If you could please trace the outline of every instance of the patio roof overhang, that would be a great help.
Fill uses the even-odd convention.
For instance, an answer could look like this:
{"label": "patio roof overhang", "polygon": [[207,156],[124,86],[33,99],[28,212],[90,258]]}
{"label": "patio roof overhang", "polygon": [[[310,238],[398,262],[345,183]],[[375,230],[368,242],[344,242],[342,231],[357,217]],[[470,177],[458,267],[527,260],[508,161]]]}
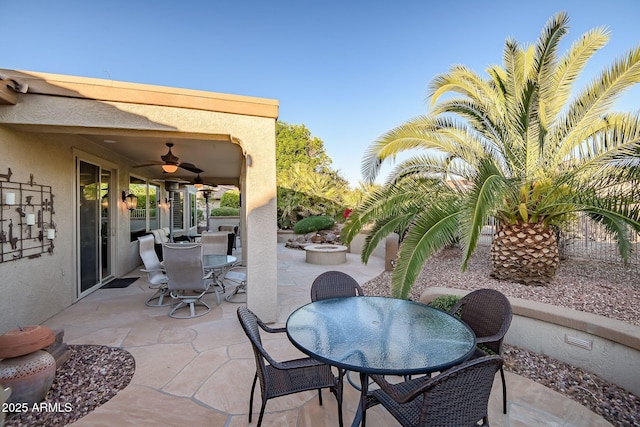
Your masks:
{"label": "patio roof overhang", "polygon": [[[225,131],[213,134],[209,131],[201,132],[196,126],[192,129],[181,129],[174,127],[143,124],[137,129],[136,124],[119,127],[118,115],[123,113],[121,107],[125,105],[134,110],[136,105],[142,107],[222,113],[243,116],[264,117],[278,119],[278,101],[260,98],[98,79],[43,73],[0,69],[3,83],[0,98],[7,108],[15,109],[15,114],[1,115],[2,124],[22,131],[45,133],[64,133],[77,135],[122,157],[130,163],[134,174],[139,171],[140,175],[160,181],[173,180],[180,182],[192,182],[198,174],[182,168],[171,174],[163,172],[161,165],[161,156],[167,153],[167,142],[173,143],[172,153],[179,157],[179,161],[192,164],[203,171],[200,176],[206,184],[215,185],[224,184],[239,185],[245,154],[241,141],[233,135],[233,127],[223,122],[220,127]],[[20,115],[20,98],[31,94],[80,100],[93,100],[109,107],[96,108],[96,116],[103,116],[94,123],[67,121],[63,120],[48,122],[40,117],[35,120],[26,114]],[[15,84],[27,90],[25,94],[17,92]]]}

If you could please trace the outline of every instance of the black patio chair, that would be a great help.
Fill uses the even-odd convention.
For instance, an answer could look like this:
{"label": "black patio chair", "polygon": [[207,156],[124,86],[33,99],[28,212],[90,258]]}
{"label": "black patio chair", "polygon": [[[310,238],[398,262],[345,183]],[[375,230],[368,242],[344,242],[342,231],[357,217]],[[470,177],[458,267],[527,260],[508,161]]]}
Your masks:
{"label": "black patio chair", "polygon": [[322,406],[322,399],[321,388],[328,388],[335,395],[338,405],[338,414],[339,426],[343,427],[342,406],[342,384],[334,375],[330,366],[308,357],[286,361],[276,361],[268,354],[262,344],[260,333],[260,329],[268,333],[286,333],[286,328],[271,328],[264,323],[252,312],[245,306],[240,306],[237,311],[239,321],[251,342],[256,362],[256,370],[251,391],[249,411],[249,424],[252,419],[253,398],[257,381],[260,380],[262,402],[257,427],[261,425],[267,400],[282,396],[310,390],[318,390],[319,401]]}
{"label": "black patio chair", "polygon": [[454,367],[434,377],[425,376],[395,384],[388,383],[382,376],[376,375],[370,376],[381,388],[368,392],[367,397],[367,408],[380,404],[404,427],[434,426],[443,427],[466,427],[489,426],[488,417],[488,402],[496,372],[502,367],[502,357],[495,355],[470,360]]}
{"label": "black patio chair", "polygon": [[[351,276],[346,273],[334,270],[321,273],[312,283],[311,290],[311,302],[332,298],[356,296],[363,296],[364,292],[356,280]],[[343,378],[346,376],[349,382],[355,389],[360,389],[351,379],[348,372],[343,369],[337,368],[339,372],[339,381],[343,384]]]}
{"label": "black patio chair", "polygon": [[354,296],[360,296],[364,295],[363,290],[355,279],[346,273],[338,271],[328,271],[321,274],[314,279],[311,286],[311,300],[316,301],[331,298]]}
{"label": "black patio chair", "polygon": [[[507,297],[499,291],[492,289],[480,289],[471,292],[459,300],[449,312],[457,316],[475,332],[478,348],[472,358],[481,357],[487,354],[494,354],[502,356],[503,341],[512,321],[512,307]],[[500,365],[503,395],[503,413],[507,414],[507,394],[505,377],[503,369]]]}

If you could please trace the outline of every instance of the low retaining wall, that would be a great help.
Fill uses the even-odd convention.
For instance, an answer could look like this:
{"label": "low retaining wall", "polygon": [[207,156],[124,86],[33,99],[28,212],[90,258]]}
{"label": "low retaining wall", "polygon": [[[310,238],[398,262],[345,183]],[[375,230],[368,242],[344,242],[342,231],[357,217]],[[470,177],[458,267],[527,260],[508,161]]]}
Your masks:
{"label": "low retaining wall", "polygon": [[[514,315],[510,328],[505,338],[505,343],[537,353],[546,355],[593,373],[608,381],[618,385],[640,397],[640,328],[631,324],[602,316],[529,300],[509,297]],[[465,295],[470,291],[448,288],[431,287],[420,296],[420,302],[427,303],[441,295]]]}

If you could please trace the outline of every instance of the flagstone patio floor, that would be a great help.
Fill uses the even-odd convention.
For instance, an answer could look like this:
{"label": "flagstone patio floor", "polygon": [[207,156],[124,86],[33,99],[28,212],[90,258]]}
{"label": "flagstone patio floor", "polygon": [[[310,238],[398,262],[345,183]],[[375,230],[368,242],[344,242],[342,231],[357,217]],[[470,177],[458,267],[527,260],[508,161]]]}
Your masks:
{"label": "flagstone patio floor", "polygon": [[[69,344],[92,344],[122,347],[134,356],[137,365],[131,383],[110,400],[73,424],[77,426],[211,426],[230,427],[256,425],[260,398],[254,398],[254,420],[248,424],[249,395],[256,366],[250,345],[237,320],[236,311],[239,304],[224,301],[217,307],[214,295],[206,295],[213,309],[203,317],[184,320],[167,317],[168,308],[149,308],[144,303],[152,293],[144,276],[136,269],[126,276],[142,276],[126,289],[99,289],[44,323],[51,328],[64,328],[65,342]],[[605,420],[571,399],[528,379],[507,372],[508,414],[502,415],[502,396],[500,379],[498,374],[490,399],[489,418],[493,427],[522,427],[526,426],[583,427],[610,426]],[[278,316],[276,326],[283,326],[290,312],[310,301],[310,285],[314,278],[325,270],[338,270],[346,272],[362,283],[380,274],[384,268],[384,260],[374,257],[364,266],[356,254],[347,254],[346,264],[326,266],[305,263],[305,251],[288,249],[278,243]],[[337,406],[334,397],[325,391],[322,407],[318,404],[317,393],[306,392],[274,399],[267,402],[263,426],[317,427],[337,425]],[[265,345],[276,359],[300,357],[301,353],[288,342],[285,334],[281,338],[265,340]],[[345,424],[350,425],[358,405],[359,392],[345,382],[344,409]],[[371,427],[387,427],[398,425],[380,406],[367,411],[367,425]]]}

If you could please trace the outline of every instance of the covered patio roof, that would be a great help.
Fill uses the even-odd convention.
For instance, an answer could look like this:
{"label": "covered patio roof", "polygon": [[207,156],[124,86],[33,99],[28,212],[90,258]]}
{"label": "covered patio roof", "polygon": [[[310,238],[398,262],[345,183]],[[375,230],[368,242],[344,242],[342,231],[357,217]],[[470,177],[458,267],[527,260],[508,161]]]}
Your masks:
{"label": "covered patio roof", "polygon": [[0,69],[1,86],[0,103],[7,105],[14,104],[16,109],[15,121],[3,124],[21,131],[45,133],[62,133],[78,135],[127,159],[132,164],[132,173],[139,172],[142,176],[161,181],[172,180],[191,184],[198,174],[181,167],[172,175],[162,171],[160,157],[168,153],[167,143],[173,143],[172,153],[179,158],[179,162],[196,166],[204,183],[212,185],[224,184],[239,185],[243,159],[246,153],[239,138],[233,135],[232,126],[228,126],[228,133],[201,133],[194,129],[183,129],[155,126],[157,130],[149,130],[148,123],[142,123],[138,128],[119,125],[116,114],[103,114],[104,123],[83,124],[72,121],[68,123],[49,121],[54,118],[40,117],[38,122],[21,120],[19,112],[21,93],[100,101],[118,108],[120,103],[130,105],[158,106],[164,108],[189,109],[277,119],[279,104],[276,100],[193,90],[81,77],[44,73]]}

